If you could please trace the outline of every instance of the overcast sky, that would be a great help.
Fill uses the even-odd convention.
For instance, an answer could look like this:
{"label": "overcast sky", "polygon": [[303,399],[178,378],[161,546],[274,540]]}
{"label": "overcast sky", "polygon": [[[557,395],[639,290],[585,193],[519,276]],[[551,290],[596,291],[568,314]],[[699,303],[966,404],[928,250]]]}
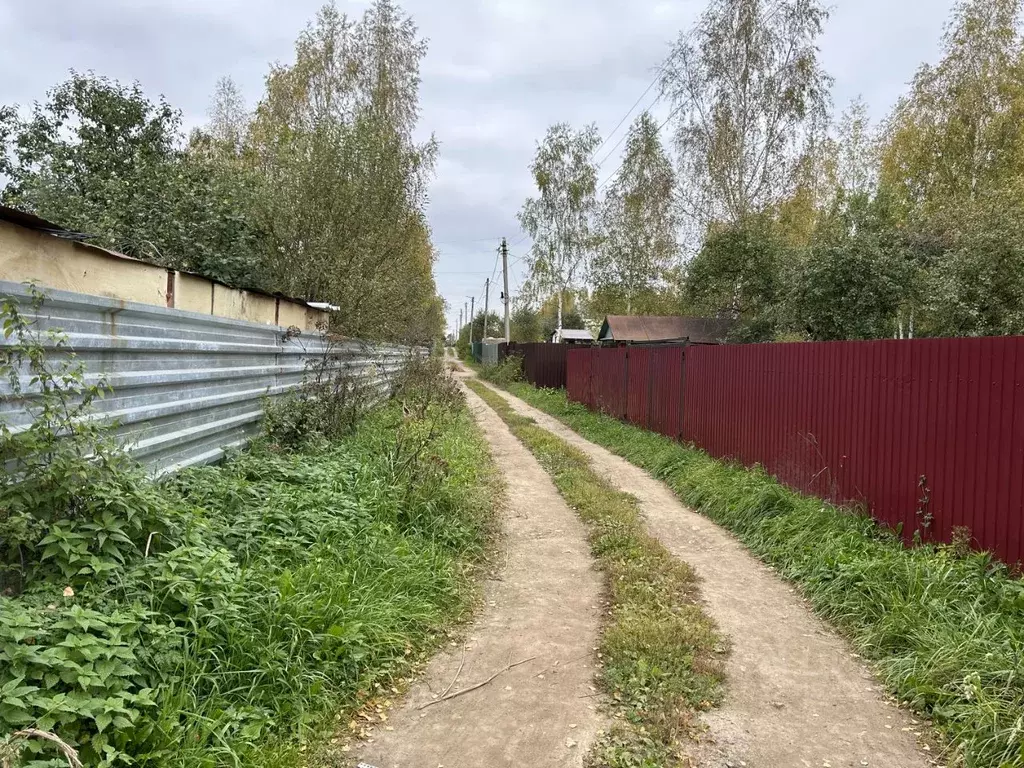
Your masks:
{"label": "overcast sky", "polygon": [[[679,31],[690,26],[706,0],[404,0],[431,47],[423,71],[421,132],[435,134],[441,143],[441,154],[431,195],[429,215],[440,256],[436,268],[439,289],[449,303],[448,320],[454,326],[464,299],[475,294],[482,303],[483,281],[493,273],[497,242],[503,234],[512,242],[512,293],[523,278],[523,248],[515,214],[532,187],[527,169],[537,140],[551,122],[596,123],[604,136],[611,132],[653,79],[653,72]],[[294,39],[322,3],[315,0],[0,0],[0,103],[29,104],[66,76],[68,69],[91,70],[119,80],[139,80],[150,95],[162,94],[183,112],[188,126],[202,124],[216,79],[227,74],[235,79],[252,105],[260,96],[269,62],[290,60]],[[824,66],[835,78],[834,101],[838,109],[861,93],[877,119],[885,116],[921,62],[936,59],[941,31],[954,0],[836,0],[821,47]],[[366,3],[337,0],[340,9],[359,15]],[[601,180],[618,166],[618,150],[602,167]],[[616,133],[597,157],[600,161],[621,137]],[[491,307],[496,307],[499,289],[492,291]],[[652,90],[641,106],[656,98]]]}

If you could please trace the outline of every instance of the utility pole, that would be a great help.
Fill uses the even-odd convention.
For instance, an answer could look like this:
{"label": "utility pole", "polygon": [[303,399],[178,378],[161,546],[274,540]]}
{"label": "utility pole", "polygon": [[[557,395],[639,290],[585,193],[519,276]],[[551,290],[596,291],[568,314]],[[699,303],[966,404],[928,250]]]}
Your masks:
{"label": "utility pole", "polygon": [[[468,319],[468,302],[464,301],[463,318],[463,325]],[[470,336],[472,331],[470,327]],[[461,332],[461,324],[460,326],[460,334]]]}
{"label": "utility pole", "polygon": [[470,332],[470,344],[472,347],[473,341],[473,325],[475,317],[475,296],[470,298],[470,318],[469,322]]}
{"label": "utility pole", "polygon": [[484,321],[483,326],[482,340],[487,339],[489,302],[489,288],[490,278],[486,278],[485,287]]}
{"label": "utility pole", "polygon": [[503,238],[501,245],[502,264],[503,274],[503,290],[502,297],[504,305],[504,333],[506,343],[510,342],[510,314],[509,309],[510,301],[508,281],[508,251],[506,238]]}
{"label": "utility pole", "polygon": [[458,325],[454,334],[457,342],[459,337],[461,334],[461,330],[463,323],[463,310],[459,310],[459,320]]}

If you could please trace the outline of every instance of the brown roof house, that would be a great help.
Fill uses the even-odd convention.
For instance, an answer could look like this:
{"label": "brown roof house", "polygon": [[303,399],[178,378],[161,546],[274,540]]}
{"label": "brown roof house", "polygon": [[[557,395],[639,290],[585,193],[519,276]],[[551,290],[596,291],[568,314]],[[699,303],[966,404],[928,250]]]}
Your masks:
{"label": "brown roof house", "polygon": [[675,316],[607,316],[602,326],[599,336],[599,342],[607,343],[646,344],[655,343],[686,342],[696,344],[724,344],[734,324],[734,320]]}

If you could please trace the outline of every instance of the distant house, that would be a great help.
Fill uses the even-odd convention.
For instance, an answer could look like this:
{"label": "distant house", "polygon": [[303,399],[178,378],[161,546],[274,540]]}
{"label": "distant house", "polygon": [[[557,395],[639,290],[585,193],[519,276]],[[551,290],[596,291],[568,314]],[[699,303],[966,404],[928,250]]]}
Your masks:
{"label": "distant house", "polygon": [[592,333],[588,330],[566,329],[561,329],[560,335],[557,329],[552,336],[551,343],[580,344],[594,344],[594,339]]}
{"label": "distant house", "polygon": [[638,344],[678,342],[686,342],[694,344],[724,344],[734,324],[732,320],[724,319],[671,316],[607,316],[602,326],[598,340],[603,343]]}

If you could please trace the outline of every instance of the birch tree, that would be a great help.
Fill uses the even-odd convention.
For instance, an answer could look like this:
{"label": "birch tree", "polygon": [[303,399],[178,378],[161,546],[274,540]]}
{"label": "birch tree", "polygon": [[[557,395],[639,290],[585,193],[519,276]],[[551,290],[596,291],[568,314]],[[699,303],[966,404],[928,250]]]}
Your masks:
{"label": "birch tree", "polygon": [[593,281],[595,288],[623,296],[626,314],[632,314],[638,295],[652,291],[677,259],[676,229],[678,224],[673,201],[675,174],[670,160],[661,143],[658,126],[649,113],[645,112],[637,118],[628,135],[622,166],[608,190],[602,206],[601,225],[601,243],[594,260]]}
{"label": "birch tree", "polygon": [[984,186],[990,188],[1024,171],[1024,146],[1020,143],[1019,126],[1024,117],[1024,62],[1019,31],[1023,0],[968,0],[957,4],[943,36],[944,55],[937,65],[923,64],[916,74],[909,94],[900,100],[888,124],[881,171],[884,184],[902,192],[910,206],[932,207],[952,198],[974,199]]}
{"label": "birch tree", "polygon": [[678,39],[666,63],[661,86],[673,103],[681,174],[681,202],[683,211],[701,233],[713,222],[735,223],[768,207],[789,194],[807,137],[826,123],[831,79],[819,65],[817,42],[828,14],[817,0],[713,0],[693,28]]}
{"label": "birch tree", "polygon": [[549,296],[555,295],[557,303],[557,331],[563,329],[563,303],[566,292],[577,286],[586,275],[595,240],[595,232],[597,171],[593,161],[593,154],[600,142],[596,126],[590,126],[578,131],[565,124],[557,124],[550,128],[538,146],[531,170],[539,195],[526,200],[518,216],[521,225],[534,241],[527,260],[531,275],[531,281],[539,293]]}

